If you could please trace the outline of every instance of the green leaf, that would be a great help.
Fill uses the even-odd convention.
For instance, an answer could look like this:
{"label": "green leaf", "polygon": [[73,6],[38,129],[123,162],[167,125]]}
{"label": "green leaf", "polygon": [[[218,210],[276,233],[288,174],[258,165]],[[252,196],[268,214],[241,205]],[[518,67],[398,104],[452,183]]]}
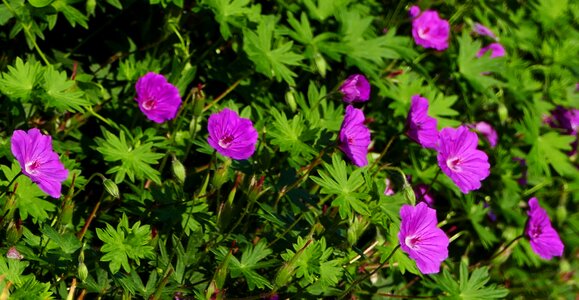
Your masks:
{"label": "green leaf", "polygon": [[271,79],[275,77],[277,81],[283,80],[291,86],[295,86],[295,82],[293,78],[298,76],[294,72],[289,69],[289,66],[297,66],[304,57],[291,51],[293,44],[292,42],[280,43],[279,47],[272,49],[272,44],[273,34],[275,27],[275,19],[272,15],[263,18],[259,24],[256,32],[246,29],[243,32],[243,48],[249,58],[256,66],[256,70]]}
{"label": "green leaf", "polygon": [[58,233],[55,229],[49,226],[44,226],[41,230],[42,233],[48,237],[48,239],[61,249],[64,253],[68,254],[72,254],[82,246],[81,243],[75,235],[71,233],[66,233],[62,234]]}
{"label": "green leaf", "polygon": [[137,222],[130,228],[127,217],[124,213],[116,229],[107,223],[106,229],[97,228],[96,231],[98,238],[105,243],[101,248],[101,252],[105,253],[100,260],[103,261],[109,261],[109,268],[113,274],[117,273],[121,267],[127,272],[131,272],[131,266],[128,259],[135,260],[138,266],[140,263],[140,259],[144,258],[153,257],[154,254],[152,246],[148,245],[151,238],[151,231],[149,225],[140,226],[140,221]]}
{"label": "green leaf", "polygon": [[51,284],[47,282],[48,283],[44,283],[37,281],[33,275],[29,275],[25,277],[23,284],[17,286],[16,290],[10,295],[10,299],[24,300],[33,299],[45,300],[54,299],[51,291]]}
{"label": "green leaf", "polygon": [[43,98],[48,106],[57,108],[62,111],[76,111],[83,112],[83,106],[90,106],[91,104],[85,96],[83,92],[76,87],[75,81],[69,80],[67,77],[66,72],[59,72],[55,70],[50,66],[44,71],[44,81],[42,85],[46,93]]}
{"label": "green leaf", "polygon": [[28,1],[33,7],[40,8],[41,8],[49,5],[55,0],[30,0]]}
{"label": "green leaf", "polygon": [[22,274],[27,266],[28,266],[30,262],[6,258],[3,254],[0,258],[0,274],[5,275],[4,280],[8,280],[18,286],[22,284],[23,280]]}
{"label": "green leaf", "polygon": [[363,215],[370,215],[367,204],[364,201],[368,198],[368,194],[364,191],[359,190],[365,186],[362,174],[363,168],[358,168],[348,176],[348,170],[345,162],[336,154],[332,155],[332,165],[324,163],[325,172],[319,169],[318,174],[320,177],[313,176],[309,177],[316,183],[322,187],[320,194],[325,194],[336,195],[336,198],[333,200],[332,205],[338,207],[341,218],[350,218],[353,214],[353,210]]}
{"label": "green leaf", "polygon": [[4,94],[13,99],[18,99],[24,102],[28,102],[33,91],[38,84],[43,71],[42,66],[38,62],[31,60],[24,62],[21,58],[17,57],[14,66],[8,66],[8,73],[2,73],[0,77],[0,91]]}
{"label": "green leaf", "polygon": [[537,143],[533,146],[538,148],[539,156],[546,160],[558,174],[570,176],[577,175],[579,171],[577,169],[570,160],[566,152],[572,150],[571,144],[577,138],[569,135],[561,135],[555,132],[548,132],[538,138]]}
{"label": "green leaf", "polygon": [[210,7],[215,14],[215,20],[219,23],[221,35],[226,39],[230,38],[232,34],[230,26],[241,28],[245,28],[247,25],[247,21],[257,22],[259,19],[261,11],[260,4],[248,6],[251,1],[249,0],[205,0],[201,3]]}
{"label": "green leaf", "polygon": [[88,29],[88,17],[82,14],[79,10],[69,4],[74,0],[56,0],[51,4],[56,11],[61,12],[68,21],[73,28],[78,24],[82,26],[83,28]]}
{"label": "green leaf", "polygon": [[291,120],[288,120],[285,113],[277,111],[275,108],[272,108],[272,114],[274,121],[270,130],[269,135],[271,139],[271,144],[279,146],[280,151],[290,153],[290,165],[297,167],[303,166],[317,154],[311,145],[315,139],[316,130],[312,128],[308,128],[308,122],[299,114],[295,115]]}
{"label": "green leaf", "polygon": [[426,96],[429,101],[429,105],[428,114],[433,117],[437,119],[437,125],[439,130],[445,127],[455,127],[461,124],[460,122],[447,117],[457,116],[459,114],[456,110],[452,109],[452,105],[457,101],[458,97],[457,95],[446,96],[441,93],[435,93],[435,95],[430,94]]}
{"label": "green leaf", "polygon": [[104,138],[97,137],[95,140],[98,146],[96,150],[103,154],[105,160],[111,162],[121,162],[121,165],[117,165],[108,170],[107,174],[115,174],[115,183],[121,183],[127,174],[134,183],[135,177],[142,180],[149,179],[157,183],[161,183],[159,171],[151,166],[157,164],[159,159],[163,157],[163,154],[155,153],[152,149],[155,144],[152,142],[144,142],[134,138],[123,130],[120,130],[119,137],[102,128]]}
{"label": "green leaf", "polygon": [[489,89],[490,87],[501,86],[504,84],[492,76],[497,73],[501,73],[504,68],[505,62],[505,57],[490,58],[490,50],[483,56],[479,58],[476,56],[481,47],[480,41],[473,41],[469,34],[465,31],[459,39],[460,50],[459,51],[458,61],[459,71],[466,80],[479,92],[485,92],[490,95],[491,91]]}
{"label": "green leaf", "polygon": [[250,290],[254,290],[256,287],[262,289],[266,287],[271,289],[273,286],[267,279],[256,272],[256,269],[260,269],[271,265],[271,263],[266,263],[260,262],[272,253],[273,251],[267,247],[265,240],[262,240],[254,246],[248,246],[243,250],[241,260],[239,260],[233,256],[230,257],[230,264],[229,266],[232,278],[236,278],[243,276],[246,280]]}

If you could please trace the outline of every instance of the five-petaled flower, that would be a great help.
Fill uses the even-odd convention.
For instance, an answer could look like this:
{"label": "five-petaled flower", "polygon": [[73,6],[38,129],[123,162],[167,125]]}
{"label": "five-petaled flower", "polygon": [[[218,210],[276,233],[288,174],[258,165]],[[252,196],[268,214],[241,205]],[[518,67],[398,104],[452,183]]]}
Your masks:
{"label": "five-petaled flower", "polygon": [[438,273],[442,262],[448,257],[448,251],[449,239],[446,235],[443,230],[437,227],[437,222],[436,211],[423,202],[419,202],[416,206],[407,205],[403,205],[400,211],[401,223],[400,231],[398,236],[401,249],[409,255],[415,262],[420,271],[424,274]]}
{"label": "five-petaled flower", "polygon": [[218,152],[223,155],[238,160],[243,160],[247,159],[253,155],[258,138],[258,132],[254,127],[252,121],[241,117],[234,111],[225,107],[221,112],[212,114],[209,118],[208,123],[208,143]]}
{"label": "five-petaled flower", "polygon": [[529,238],[531,247],[534,252],[542,258],[548,260],[555,256],[562,256],[564,248],[564,246],[558,234],[552,226],[548,214],[539,204],[537,198],[533,197],[528,202],[530,208],[528,212],[529,218],[525,230],[525,235]]}
{"label": "five-petaled flower", "polygon": [[344,120],[341,126],[339,137],[340,139],[340,148],[356,166],[362,167],[368,165],[367,157],[368,151],[368,147],[371,141],[370,132],[364,123],[365,119],[362,110],[354,108],[353,106],[349,105],[346,109]]}
{"label": "five-petaled flower", "polygon": [[11,151],[19,163],[23,174],[27,176],[40,187],[40,189],[52,197],[58,199],[61,195],[61,186],[63,181],[67,179],[68,175],[68,171],[60,161],[57,153],[53,151],[51,136],[43,135],[38,129],[34,128],[27,131],[19,130],[14,131],[11,140]]}
{"label": "five-petaled flower", "polygon": [[496,131],[489,123],[482,121],[474,124],[473,127],[476,131],[483,135],[488,141],[491,147],[492,148],[493,148],[497,145],[498,139],[498,135]]}
{"label": "five-petaled flower", "polygon": [[368,101],[370,94],[371,87],[368,81],[364,75],[359,74],[355,74],[348,77],[342,84],[339,89],[343,96],[343,101],[347,103],[358,102],[363,102]]}
{"label": "five-petaled flower", "polygon": [[450,26],[447,20],[441,19],[436,11],[430,10],[426,10],[412,20],[412,34],[414,39],[417,44],[425,48],[433,48],[440,51],[444,50],[448,48],[450,31]]}
{"label": "five-petaled flower", "polygon": [[438,151],[437,159],[439,165],[442,170],[459,188],[462,192],[466,194],[481,187],[481,181],[485,179],[490,173],[490,165],[486,153],[477,149],[478,139],[476,133],[472,132],[465,126],[461,126],[457,129],[451,128],[443,128],[439,134]]}
{"label": "five-petaled flower", "polygon": [[435,118],[428,116],[428,110],[429,104],[427,99],[418,95],[413,95],[410,110],[407,119],[408,130],[407,131],[407,135],[422,146],[426,148],[435,149],[437,144],[438,137],[437,122]]}
{"label": "five-petaled flower", "polygon": [[149,72],[138,80],[135,87],[137,95],[135,99],[138,103],[140,109],[145,115],[149,119],[157,123],[161,123],[175,118],[182,101],[177,87],[168,82],[164,76],[153,72]]}

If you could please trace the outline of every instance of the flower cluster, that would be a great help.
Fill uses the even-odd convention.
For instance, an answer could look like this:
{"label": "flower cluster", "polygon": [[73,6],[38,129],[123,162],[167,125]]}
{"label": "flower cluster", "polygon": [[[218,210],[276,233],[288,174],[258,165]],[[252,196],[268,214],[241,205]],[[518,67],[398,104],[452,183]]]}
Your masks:
{"label": "flower cluster", "polygon": [[42,134],[39,129],[33,128],[26,132],[22,130],[15,130],[11,139],[11,150],[16,159],[20,163],[22,173],[27,176],[40,187],[40,189],[52,197],[58,199],[61,195],[61,186],[63,181],[67,179],[68,175],[68,171],[60,161],[57,153],[53,151],[51,136]]}

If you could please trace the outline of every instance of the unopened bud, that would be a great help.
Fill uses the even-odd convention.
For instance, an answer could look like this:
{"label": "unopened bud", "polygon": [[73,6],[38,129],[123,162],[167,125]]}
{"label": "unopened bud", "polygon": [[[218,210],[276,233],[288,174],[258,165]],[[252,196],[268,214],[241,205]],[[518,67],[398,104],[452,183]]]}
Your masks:
{"label": "unopened bud", "polygon": [[325,78],[327,69],[327,63],[323,56],[318,52],[314,54],[314,60],[317,68],[320,75]]}
{"label": "unopened bud", "polygon": [[109,194],[115,198],[120,198],[120,195],[118,187],[115,182],[110,179],[105,179],[103,182],[105,189]]}
{"label": "unopened bud", "polygon": [[181,184],[183,184],[185,181],[186,177],[186,173],[185,169],[183,165],[178,159],[174,158],[173,157],[172,164],[172,170],[174,175]]}
{"label": "unopened bud", "polygon": [[16,244],[20,239],[23,233],[23,227],[21,226],[21,222],[20,220],[16,221],[17,222],[11,221],[9,224],[7,228],[7,234],[6,238],[7,244],[12,245]]}
{"label": "unopened bud", "polygon": [[295,96],[294,94],[295,92],[292,88],[285,93],[285,99],[286,103],[290,108],[292,112],[296,112],[297,108],[297,105],[295,100]]}
{"label": "unopened bud", "polygon": [[13,246],[14,247],[9,248],[9,249],[6,255],[7,258],[20,260],[24,258],[25,257],[21,254],[20,254],[18,250]]}
{"label": "unopened bud", "polygon": [[501,124],[503,124],[507,121],[508,115],[508,110],[506,106],[504,104],[500,103],[499,102],[498,109],[498,114]]}
{"label": "unopened bud", "polygon": [[411,205],[415,205],[416,201],[416,197],[413,189],[411,185],[407,184],[406,183],[403,187],[403,194],[407,202],[411,204]]}
{"label": "unopened bud", "polygon": [[84,282],[87,279],[88,275],[88,269],[85,263],[79,263],[77,273],[78,273],[77,275],[80,280]]}
{"label": "unopened bud", "polygon": [[215,189],[219,189],[228,179],[228,174],[230,164],[231,166],[231,161],[232,160],[228,159],[216,170],[212,179],[212,185],[213,185]]}

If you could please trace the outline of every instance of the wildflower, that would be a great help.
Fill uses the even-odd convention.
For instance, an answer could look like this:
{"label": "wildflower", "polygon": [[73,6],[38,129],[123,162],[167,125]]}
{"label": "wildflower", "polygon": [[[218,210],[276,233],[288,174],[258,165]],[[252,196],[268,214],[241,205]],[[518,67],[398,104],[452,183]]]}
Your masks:
{"label": "wildflower", "polygon": [[462,192],[466,194],[473,190],[479,189],[481,185],[480,181],[484,180],[490,173],[490,165],[488,162],[488,156],[483,151],[477,150],[478,138],[476,134],[472,132],[465,126],[461,126],[457,129],[451,128],[445,128],[439,133],[438,156],[437,155],[438,163],[443,172],[457,185]]}
{"label": "wildflower", "polygon": [[496,131],[490,124],[483,121],[474,124],[473,128],[487,139],[491,147],[492,148],[493,148],[497,145],[498,135]]}
{"label": "wildflower", "polygon": [[552,117],[547,119],[548,124],[554,128],[560,128],[565,130],[567,134],[572,135],[576,135],[579,130],[579,109],[568,109],[558,106],[557,108],[551,111]]}
{"label": "wildflower", "polygon": [[434,198],[430,192],[429,191],[429,186],[425,184],[419,184],[414,187],[414,191],[417,199],[422,201],[426,203],[431,208],[434,204]]}
{"label": "wildflower", "polygon": [[57,153],[53,151],[51,136],[43,135],[38,129],[34,128],[27,131],[19,130],[14,131],[11,140],[11,151],[19,163],[23,174],[27,176],[38,185],[40,189],[52,197],[58,199],[61,195],[61,183],[68,178],[68,172],[60,161]]}
{"label": "wildflower", "polygon": [[412,34],[414,39],[417,44],[425,48],[433,48],[440,51],[444,50],[448,48],[448,41],[450,33],[450,26],[447,20],[441,19],[436,11],[426,10],[417,17],[412,20]]}
{"label": "wildflower", "polygon": [[407,119],[408,129],[407,133],[409,137],[424,147],[427,148],[435,149],[438,138],[437,121],[435,118],[428,116],[428,110],[429,104],[427,99],[422,97],[419,95],[413,95],[410,110]]}
{"label": "wildflower", "polygon": [[252,156],[255,151],[255,147],[258,138],[258,134],[252,123],[249,119],[239,117],[235,111],[225,108],[221,112],[212,114],[209,118],[208,123],[208,143],[218,152],[223,155],[238,160],[244,160]]}
{"label": "wildflower", "polygon": [[367,160],[368,148],[371,141],[370,138],[370,131],[364,124],[365,117],[362,110],[354,108],[353,106],[349,105],[346,109],[344,120],[341,126],[339,137],[340,139],[340,148],[356,166],[362,167],[368,164]]}
{"label": "wildflower", "polygon": [[477,54],[477,57],[481,57],[487,53],[488,51],[492,51],[491,52],[490,58],[502,57],[506,55],[506,52],[503,46],[499,43],[492,43],[487,46],[483,48],[481,48]]}
{"label": "wildflower", "polygon": [[410,7],[409,11],[409,15],[411,18],[415,18],[419,15],[421,11],[419,7],[415,5],[414,5]]}
{"label": "wildflower", "polygon": [[529,239],[531,247],[535,253],[539,255],[542,258],[548,260],[555,256],[562,256],[564,248],[564,246],[558,234],[552,226],[548,215],[544,209],[539,204],[537,199],[534,197],[529,200],[529,209],[528,214],[529,218],[525,229],[525,233]]}
{"label": "wildflower", "polygon": [[182,101],[178,90],[175,86],[168,82],[164,76],[153,72],[149,72],[138,80],[136,84],[136,90],[137,96],[135,100],[137,101],[140,109],[145,115],[149,119],[157,123],[161,123],[175,118]]}
{"label": "wildflower", "polygon": [[481,35],[490,37],[494,39],[498,38],[496,36],[490,29],[479,23],[476,23],[475,22],[473,31],[478,34]]}
{"label": "wildflower", "polygon": [[437,227],[437,219],[435,210],[428,207],[426,203],[420,202],[415,206],[407,205],[403,205],[400,211],[401,223],[401,227],[398,236],[401,249],[409,255],[416,263],[420,271],[424,274],[438,273],[442,262],[448,257],[448,250],[449,240],[444,231]]}
{"label": "wildflower", "polygon": [[364,102],[368,100],[370,95],[370,90],[371,88],[369,83],[365,76],[360,74],[355,74],[348,77],[342,84],[339,89],[343,96],[343,101],[347,103],[358,102]]}
{"label": "wildflower", "polygon": [[395,192],[392,187],[392,183],[390,179],[387,178],[385,179],[386,187],[384,191],[384,195],[387,196],[391,196],[395,194]]}
{"label": "wildflower", "polygon": [[12,259],[21,260],[25,257],[16,249],[17,248],[13,246],[9,248],[7,252],[6,257]]}

